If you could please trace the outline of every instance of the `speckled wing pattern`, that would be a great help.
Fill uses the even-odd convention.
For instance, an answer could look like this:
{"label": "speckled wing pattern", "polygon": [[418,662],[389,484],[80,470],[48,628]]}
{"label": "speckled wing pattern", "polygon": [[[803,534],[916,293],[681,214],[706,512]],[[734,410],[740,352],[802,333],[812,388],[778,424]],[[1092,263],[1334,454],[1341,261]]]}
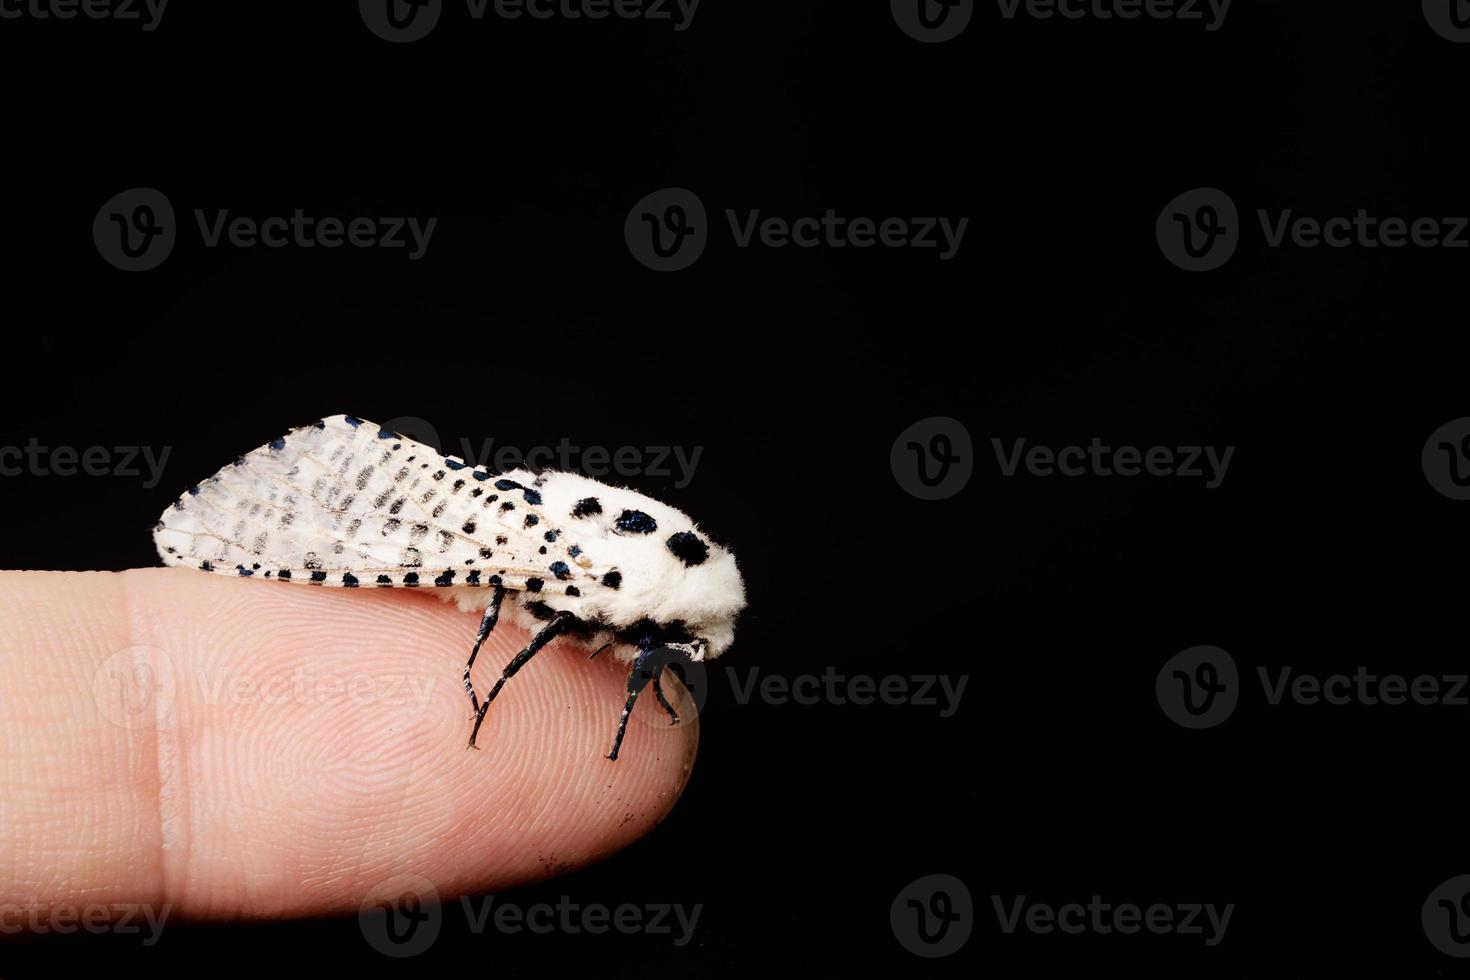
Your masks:
{"label": "speckled wing pattern", "polygon": [[535,488],[495,476],[400,435],[351,416],[335,416],[295,430],[251,452],[184,493],[164,514],[155,528],[155,543],[164,562],[232,576],[259,577],[338,587],[495,586],[536,591],[546,576],[546,542],[556,540],[556,529],[537,508],[541,496]]}

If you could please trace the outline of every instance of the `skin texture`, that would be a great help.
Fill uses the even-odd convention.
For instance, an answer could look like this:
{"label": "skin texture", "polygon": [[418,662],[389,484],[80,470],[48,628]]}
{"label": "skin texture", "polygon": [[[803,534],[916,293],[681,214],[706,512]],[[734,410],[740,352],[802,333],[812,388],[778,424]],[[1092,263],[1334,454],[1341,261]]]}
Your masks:
{"label": "skin texture", "polygon": [[[132,902],[168,905],[174,918],[288,917],[352,911],[397,875],[422,875],[445,899],[543,878],[606,857],[646,833],[670,811],[687,780],[697,748],[698,726],[682,688],[674,680],[666,688],[685,721],[676,728],[650,696],[635,712],[618,762],[605,759],[626,692],[626,668],[558,639],[511,679],[489,710],[477,750],[465,750],[472,716],[460,677],[479,620],[431,597],[402,590],[326,590],[298,584],[231,580],[182,569],[149,569],[114,573],[0,572],[0,905],[32,910],[63,904]],[[474,674],[481,697],[529,635],[504,620],[479,653]]]}

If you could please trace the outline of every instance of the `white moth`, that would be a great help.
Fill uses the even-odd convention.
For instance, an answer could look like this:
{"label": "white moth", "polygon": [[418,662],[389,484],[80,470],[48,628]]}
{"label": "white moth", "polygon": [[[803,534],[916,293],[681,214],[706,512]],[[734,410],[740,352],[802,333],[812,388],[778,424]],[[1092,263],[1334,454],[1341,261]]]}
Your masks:
{"label": "white moth", "polygon": [[[163,562],[231,576],[346,588],[426,588],[483,616],[463,677],[475,720],[468,744],[473,748],[487,708],[506,682],[555,636],[566,635],[632,664],[627,696],[608,758],[616,760],[637,695],[651,679],[659,702],[678,723],[658,680],[664,667],[682,657],[694,661],[717,657],[733,643],[735,619],[745,605],[744,586],[733,555],[709,540],[684,513],[645,496],[570,473],[516,470],[495,475],[356,417],[337,415],[293,431],[245,455],[181,495],[156,524],[154,539]],[[512,659],[482,703],[469,677],[480,646],[494,627],[507,595],[515,619],[534,633],[531,642]]]}

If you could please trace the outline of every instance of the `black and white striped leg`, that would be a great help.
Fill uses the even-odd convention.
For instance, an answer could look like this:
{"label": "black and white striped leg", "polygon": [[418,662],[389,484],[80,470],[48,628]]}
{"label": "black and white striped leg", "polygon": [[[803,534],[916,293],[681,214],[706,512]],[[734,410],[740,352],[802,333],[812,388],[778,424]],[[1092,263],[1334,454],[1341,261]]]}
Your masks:
{"label": "black and white striped leg", "polygon": [[485,611],[477,633],[474,645],[464,670],[463,679],[464,687],[472,705],[472,712],[478,715],[479,705],[470,677],[470,673],[482,644],[493,630],[497,622],[501,606],[506,590],[501,586],[496,586],[491,600]]}
{"label": "black and white striped leg", "polygon": [[[608,759],[615,762],[625,735],[628,721],[634,708],[638,695],[651,679],[654,683],[656,694],[664,705],[668,706],[662,695],[657,678],[669,653],[665,648],[643,649],[633,662],[628,679],[628,696],[620,716],[614,742]],[[647,663],[653,654],[658,654],[660,659],[651,666]]]}
{"label": "black and white striped leg", "polygon": [[655,669],[653,679],[653,689],[658,702],[670,716],[672,725],[679,725],[680,719],[676,711],[664,694],[661,683],[661,676],[668,665],[663,665],[660,669]]}
{"label": "black and white striped leg", "polygon": [[469,747],[475,747],[476,739],[490,703],[494,700],[509,678],[515,675],[538,652],[555,637],[566,630],[575,619],[570,612],[561,612],[543,626],[535,635],[527,646],[517,654],[503,670],[500,677],[479,707],[474,727],[469,742]]}

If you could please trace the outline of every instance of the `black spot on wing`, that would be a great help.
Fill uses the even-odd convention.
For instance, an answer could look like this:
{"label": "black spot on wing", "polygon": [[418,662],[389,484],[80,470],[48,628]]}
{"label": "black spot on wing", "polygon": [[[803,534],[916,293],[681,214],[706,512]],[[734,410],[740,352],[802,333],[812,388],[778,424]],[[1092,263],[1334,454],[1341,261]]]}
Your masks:
{"label": "black spot on wing", "polygon": [[680,532],[671,536],[666,543],[669,550],[687,566],[696,566],[701,564],[708,558],[709,550],[708,545],[696,535],[691,532]]}
{"label": "black spot on wing", "polygon": [[589,497],[578,501],[575,505],[571,513],[572,518],[582,518],[602,513],[602,508],[599,500],[595,497]]}
{"label": "black spot on wing", "polygon": [[626,533],[649,534],[657,531],[657,523],[653,517],[643,512],[635,510],[624,510],[615,521],[616,530]]}
{"label": "black spot on wing", "polygon": [[508,479],[500,479],[494,484],[495,488],[502,491],[519,490],[523,491],[523,500],[534,507],[542,504],[542,498],[539,492]]}

